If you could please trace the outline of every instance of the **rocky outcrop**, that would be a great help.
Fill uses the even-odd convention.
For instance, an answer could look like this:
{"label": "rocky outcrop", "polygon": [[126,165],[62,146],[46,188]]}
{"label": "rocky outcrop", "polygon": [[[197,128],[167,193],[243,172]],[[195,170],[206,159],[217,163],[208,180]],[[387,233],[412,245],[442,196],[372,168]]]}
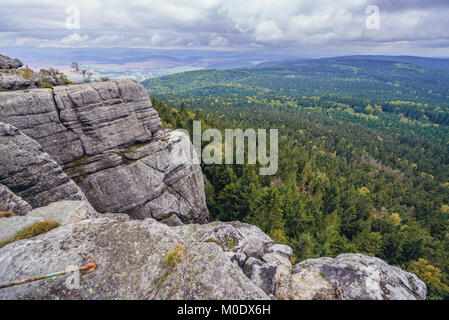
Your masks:
{"label": "rocky outcrop", "polygon": [[31,81],[27,79],[26,79],[21,75],[14,72],[2,70],[0,70],[0,91],[5,90],[12,90],[25,89],[30,87],[31,85]]}
{"label": "rocky outcrop", "polygon": [[[275,299],[425,299],[426,287],[416,276],[389,265],[379,259],[358,254],[341,255],[334,259],[326,258],[307,260],[292,267],[285,259],[263,259],[268,254],[286,259],[291,254],[291,247],[275,244],[258,227],[238,222],[215,222],[201,225],[193,224],[171,227],[150,218],[142,221],[135,220],[127,221],[120,216],[111,215],[107,218],[96,218],[67,224],[35,238],[14,242],[0,249],[0,279],[6,282],[29,278],[39,275],[65,270],[71,266],[81,266],[91,263],[97,264],[97,270],[79,278],[79,287],[68,286],[66,277],[35,282],[0,290],[0,299]],[[182,243],[182,250],[173,264],[164,263],[171,251],[178,249]],[[244,271],[248,264],[252,265],[248,273]]]}
{"label": "rocky outcrop", "polygon": [[0,93],[0,121],[12,124],[37,141],[50,156],[57,161],[68,175],[77,183],[96,210],[104,213],[108,212],[125,213],[136,218],[154,217],[159,220],[168,219],[172,225],[190,221],[201,223],[207,221],[208,213],[205,201],[203,179],[200,166],[185,160],[196,156],[188,137],[180,133],[160,130],[161,122],[153,107],[146,91],[141,85],[133,81],[124,80],[107,82],[54,87],[54,89],[34,89],[26,91],[12,91]]}
{"label": "rocky outcrop", "polygon": [[25,216],[15,216],[7,218],[0,218],[0,242],[4,241],[14,236],[18,232],[35,223],[43,221],[48,221],[57,222],[61,225],[76,223],[80,221],[99,216],[86,201],[59,201],[61,202],[56,202],[44,207],[37,208],[31,211]]}
{"label": "rocky outcrop", "polygon": [[[189,231],[181,229],[188,226],[171,228],[153,219],[123,222],[104,218],[88,220],[60,227],[35,238],[12,243],[0,249],[0,279],[6,282],[62,270],[66,270],[67,266],[80,266],[93,262],[98,266],[96,270],[80,278],[79,289],[70,289],[66,284],[66,278],[62,277],[47,281],[40,281],[0,290],[0,299],[268,299],[267,295],[244,275],[240,268],[233,263],[229,259],[215,243],[193,241],[194,236],[183,238]],[[176,265],[169,267],[163,263],[164,257],[181,243],[185,244],[185,249]]]}
{"label": "rocky outcrop", "polygon": [[25,215],[33,209],[29,204],[20,197],[16,195],[7,187],[1,184],[0,185],[0,207],[3,207],[6,211],[10,211],[17,215]]}
{"label": "rocky outcrop", "polygon": [[342,254],[334,258],[323,258],[306,260],[294,266],[292,273],[290,285],[285,297],[289,299],[313,299],[318,300],[327,299],[350,300],[356,299],[361,300],[421,300],[425,299],[427,292],[426,286],[416,275],[406,272],[399,268],[391,266],[380,259],[359,254]]}
{"label": "rocky outcrop", "polygon": [[[24,65],[19,59],[13,59],[9,57],[0,54],[0,91],[7,90],[12,90],[25,89],[30,87],[34,84],[30,79],[26,79],[26,78],[16,70],[20,68]],[[37,73],[35,77],[38,77]]]}
{"label": "rocky outcrop", "polygon": [[13,126],[8,124],[0,123],[0,184],[4,185],[13,193],[24,200],[34,208],[44,206],[56,201],[63,200],[87,200],[78,186],[65,174],[61,168],[48,154],[43,151],[40,145]]}
{"label": "rocky outcrop", "polygon": [[23,66],[23,63],[18,59],[13,59],[11,58],[0,54],[0,69],[15,69],[19,68]]}
{"label": "rocky outcrop", "polygon": [[9,90],[17,90],[41,87],[49,87],[62,85],[70,83],[64,74],[52,68],[48,70],[42,68],[38,73],[26,67],[22,69],[23,63],[19,60],[10,58],[0,54],[0,91]]}

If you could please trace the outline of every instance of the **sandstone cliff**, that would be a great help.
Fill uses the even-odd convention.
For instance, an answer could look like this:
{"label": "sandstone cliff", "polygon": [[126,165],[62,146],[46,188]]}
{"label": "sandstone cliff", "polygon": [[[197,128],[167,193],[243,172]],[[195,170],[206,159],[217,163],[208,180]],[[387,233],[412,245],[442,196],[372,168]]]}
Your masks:
{"label": "sandstone cliff", "polygon": [[[12,125],[0,123],[0,184],[6,186],[10,191],[33,207],[41,207],[61,199],[72,200],[85,200],[86,198],[78,186],[66,175],[58,164],[46,153],[42,149],[38,143],[22,133]],[[10,210],[14,210],[15,204],[19,204],[21,200],[10,201],[2,200],[3,206]],[[17,213],[21,214],[25,213],[22,208]],[[14,199],[10,195],[8,199]],[[4,191],[6,197],[7,190]]]}
{"label": "sandstone cliff", "polygon": [[[116,81],[55,87],[54,89],[34,89],[23,91],[9,91],[0,93],[0,122],[12,124],[41,145],[43,149],[59,164],[68,176],[76,182],[95,209],[104,213],[111,212],[126,213],[137,218],[153,217],[159,220],[172,218],[173,223],[207,221],[208,213],[205,201],[203,179],[199,165],[182,163],[172,160],[180,157],[172,152],[194,153],[188,138],[180,133],[160,130],[161,122],[144,88],[135,81]],[[59,197],[55,200],[71,199],[66,197]]]}

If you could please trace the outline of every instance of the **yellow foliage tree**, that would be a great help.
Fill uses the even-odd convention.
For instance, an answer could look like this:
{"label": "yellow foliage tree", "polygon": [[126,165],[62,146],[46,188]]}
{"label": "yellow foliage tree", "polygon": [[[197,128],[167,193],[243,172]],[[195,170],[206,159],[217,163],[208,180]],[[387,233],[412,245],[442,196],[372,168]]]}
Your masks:
{"label": "yellow foliage tree", "polygon": [[441,211],[442,213],[449,214],[449,205],[445,205],[447,204],[443,205],[442,204]]}
{"label": "yellow foliage tree", "polygon": [[394,222],[394,223],[396,226],[400,224],[401,222],[401,220],[398,213],[393,213],[392,212],[391,217]]}
{"label": "yellow foliage tree", "polygon": [[369,189],[365,187],[362,187],[358,189],[359,194],[362,194],[360,195],[365,196],[370,193]]}
{"label": "yellow foliage tree", "polygon": [[411,264],[406,270],[415,274],[423,281],[424,281],[428,289],[428,298],[433,299],[443,299],[449,297],[449,287],[446,283],[444,276],[440,269],[430,264],[426,259],[421,258]]}

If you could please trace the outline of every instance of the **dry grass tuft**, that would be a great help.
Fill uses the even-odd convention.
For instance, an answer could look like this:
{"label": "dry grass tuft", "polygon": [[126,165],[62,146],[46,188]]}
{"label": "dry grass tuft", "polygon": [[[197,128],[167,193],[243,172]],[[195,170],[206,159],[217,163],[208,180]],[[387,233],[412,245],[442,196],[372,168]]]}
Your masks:
{"label": "dry grass tuft", "polygon": [[18,232],[15,236],[2,242],[0,242],[0,248],[1,248],[13,242],[34,237],[47,232],[51,230],[60,226],[60,222],[45,221],[41,221],[43,222],[38,222],[31,225]]}

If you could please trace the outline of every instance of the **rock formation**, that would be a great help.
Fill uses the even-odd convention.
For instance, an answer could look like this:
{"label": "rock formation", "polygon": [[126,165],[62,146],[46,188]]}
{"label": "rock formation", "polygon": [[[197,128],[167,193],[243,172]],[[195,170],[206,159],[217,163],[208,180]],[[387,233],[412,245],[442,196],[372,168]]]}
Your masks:
{"label": "rock formation", "polygon": [[23,66],[23,63],[18,59],[13,59],[4,55],[0,54],[0,68],[3,69],[15,69],[19,68]]}
{"label": "rock formation", "polygon": [[29,204],[20,197],[16,195],[7,187],[1,184],[0,185],[0,206],[4,208],[4,210],[12,212],[17,215],[25,215],[33,209]]}
{"label": "rock formation", "polygon": [[[12,125],[0,123],[0,184],[4,185],[13,193],[24,200],[34,208],[41,207],[60,200],[87,200],[78,186],[65,174],[61,168],[48,154],[44,152],[39,144],[21,132]],[[0,202],[8,207],[7,201],[2,198]]]}
{"label": "rock formation", "polygon": [[342,254],[334,258],[328,258],[310,259],[297,264],[293,267],[290,286],[286,293],[286,299],[313,299],[318,300],[322,299],[369,300],[420,300],[425,299],[427,292],[426,286],[416,275],[406,272],[399,268],[391,266],[380,259],[359,254]]}
{"label": "rock formation", "polygon": [[[0,299],[272,299],[276,298],[287,299],[423,299],[426,294],[426,287],[416,276],[389,265],[379,259],[356,254],[341,255],[334,259],[324,258],[304,261],[292,267],[288,258],[292,250],[287,246],[277,245],[257,227],[239,222],[215,222],[203,225],[193,224],[171,227],[150,218],[143,221],[123,221],[121,217],[93,218],[75,223],[67,224],[37,237],[12,243],[0,249],[0,279],[6,282],[64,270],[71,266],[82,266],[93,262],[98,266],[95,271],[79,278],[79,288],[75,289],[66,284],[67,276],[51,280],[35,282],[0,290]],[[177,248],[183,243],[183,248],[175,265],[168,265],[163,262],[170,251]],[[59,220],[55,210],[52,219]],[[245,275],[244,268],[252,264]],[[15,217],[0,219],[6,221]]]}
{"label": "rock formation", "polygon": [[19,60],[10,58],[0,54],[0,91],[7,90],[13,90],[26,89],[44,86],[49,87],[63,85],[69,83],[66,77],[60,72],[54,69],[47,70],[41,69],[38,73],[28,68],[21,68],[24,64]]}
{"label": "rock formation", "polygon": [[159,220],[168,219],[176,224],[189,221],[196,222],[205,222],[208,218],[208,211],[205,202],[203,179],[199,165],[180,160],[196,156],[189,140],[183,133],[160,130],[161,122],[144,88],[135,81],[116,81],[56,87],[52,89],[33,89],[26,91],[9,91],[0,93],[0,121],[12,124],[17,127],[25,134],[36,140],[49,155],[59,163],[64,170],[80,187],[92,205],[100,212],[126,213],[137,218],[153,217]]}

